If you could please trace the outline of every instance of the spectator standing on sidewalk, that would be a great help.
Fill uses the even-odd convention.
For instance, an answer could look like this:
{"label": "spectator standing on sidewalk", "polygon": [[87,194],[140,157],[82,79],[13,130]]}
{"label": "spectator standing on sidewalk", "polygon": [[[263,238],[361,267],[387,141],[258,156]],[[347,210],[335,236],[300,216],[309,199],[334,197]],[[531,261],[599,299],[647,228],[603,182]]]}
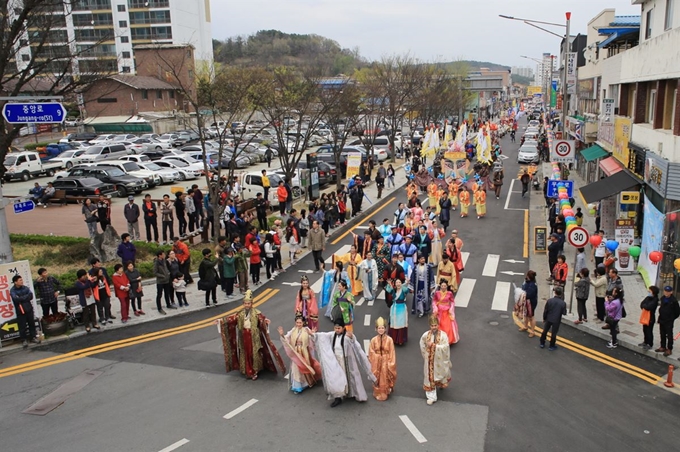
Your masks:
{"label": "spectator standing on sidewalk", "polygon": [[266,198],[263,198],[262,193],[257,193],[256,195],[255,206],[258,223],[260,230],[266,231],[268,229],[267,220],[267,205]]}
{"label": "spectator standing on sidewalk", "polygon": [[241,294],[245,294],[248,289],[248,269],[247,250],[239,243],[235,242],[231,244],[235,251],[235,268],[238,280],[240,292]]}
{"label": "spectator standing on sidewalk", "polygon": [[20,336],[23,340],[22,347],[27,349],[29,341],[33,343],[40,343],[40,339],[37,336],[35,325],[35,315],[32,302],[33,298],[33,294],[28,287],[24,285],[23,279],[20,275],[15,274],[12,279],[13,285],[9,292],[13,303]]}
{"label": "spectator standing on sidewalk", "polygon": [[94,297],[94,292],[96,289],[96,277],[89,275],[87,271],[83,269],[81,269],[76,272],[77,279],[75,283],[76,288],[78,291],[80,304],[83,309],[83,322],[87,333],[91,332],[91,327],[99,330],[100,327],[97,323],[96,308],[96,301]]}
{"label": "spectator standing on sidewalk", "polygon": [[[135,316],[144,315],[146,314],[142,309],[143,287],[141,282],[142,278],[138,270],[134,266],[134,262],[125,262],[126,270],[126,275],[130,283],[130,288],[129,295],[133,311]],[[134,304],[136,300],[137,304]]]}
{"label": "spectator standing on sidewalk", "polygon": [[176,198],[174,202],[174,207],[178,222],[178,233],[180,237],[186,235],[187,227],[187,221],[185,215],[186,207],[184,199],[184,194],[181,192],[176,192],[175,194]]}
{"label": "spectator standing on sidewalk", "polygon": [[[144,198],[144,202],[142,208],[144,214],[144,218],[146,231],[147,242],[149,243],[153,241],[158,243],[159,236],[158,232],[157,217],[157,208],[155,204],[151,199],[151,195],[147,194]],[[152,233],[151,235],[152,228],[154,233],[154,238],[152,241]]]}
{"label": "spectator standing on sidewalk", "polygon": [[659,319],[658,319],[661,341],[660,347],[654,351],[658,352],[662,352],[664,356],[668,356],[672,353],[673,345],[673,330],[674,322],[680,315],[680,306],[677,299],[673,294],[673,287],[669,286],[665,286],[659,305]]}
{"label": "spectator standing on sidewalk", "polygon": [[285,214],[286,208],[287,195],[287,191],[284,185],[283,179],[278,182],[277,194],[277,198],[279,205],[279,212],[282,218]]}
{"label": "spectator standing on sidewalk", "polygon": [[577,274],[574,286],[575,290],[575,296],[577,300],[577,304],[578,320],[574,321],[575,324],[587,323],[587,310],[586,303],[589,296],[589,292],[591,283],[589,279],[589,270],[586,268],[582,268]]}
{"label": "spectator standing on sidewalk", "polygon": [[600,244],[592,249],[591,261],[594,262],[596,267],[603,263],[606,253],[606,241],[604,237],[604,232],[600,230],[597,230],[596,235],[598,235],[602,238]]}
{"label": "spectator standing on sidewalk", "polygon": [[191,261],[190,256],[190,252],[188,246],[178,237],[174,237],[172,251],[174,251],[178,261],[179,261],[179,269],[184,275],[186,283],[189,284],[193,283],[193,280],[190,274]]}
{"label": "spectator standing on sidewalk", "polygon": [[188,307],[189,305],[186,298],[186,283],[184,280],[184,275],[178,272],[172,276],[173,280],[172,282],[173,290],[177,298],[178,303],[181,308],[183,306]]}
{"label": "spectator standing on sidewalk", "polygon": [[553,232],[550,236],[550,240],[551,242],[548,246],[548,254],[549,276],[548,280],[550,283],[553,279],[554,273],[554,269],[557,263],[558,259],[560,246],[559,241],[558,235]]}
{"label": "spectator standing on sidewalk", "polygon": [[271,187],[271,183],[266,170],[262,170],[262,179],[261,177],[264,194],[264,198],[267,203],[269,200],[269,191]]}
{"label": "spectator standing on sidewalk", "polygon": [[225,250],[223,259],[222,260],[223,264],[222,271],[222,278],[223,288],[226,292],[227,298],[229,299],[233,298],[233,294],[234,284],[236,277],[234,250],[232,247],[227,247]]}
{"label": "spectator standing on sidewalk", "polygon": [[186,196],[183,196],[185,204],[185,209],[187,214],[188,220],[188,229],[190,233],[193,233],[194,229],[198,227],[197,224],[198,223],[197,216],[196,207],[193,196],[193,190],[189,189]]}
{"label": "spectator standing on sidewalk", "polygon": [[114,274],[112,278],[113,280],[114,292],[120,303],[121,307],[121,318],[123,324],[130,320],[129,314],[130,300],[130,289],[131,285],[127,276],[124,272],[123,264],[118,263],[114,267]]}
{"label": "spectator standing on sidewalk", "polygon": [[562,316],[567,314],[566,304],[562,297],[563,297],[563,288],[558,286],[554,288],[554,297],[550,298],[546,303],[543,314],[543,323],[544,321],[543,331],[540,340],[540,348],[544,348],[548,332],[551,332],[550,346],[548,350],[553,351],[557,349],[556,344],[557,337],[562,318]]}
{"label": "spectator standing on sidewalk", "polygon": [[312,251],[313,256],[313,260],[316,272],[320,272],[321,265],[323,265],[324,261],[322,253],[325,249],[325,244],[326,238],[324,233],[319,226],[319,221],[314,220],[312,224],[312,228],[309,232],[309,245]]}
{"label": "spectator standing on sidewalk", "polygon": [[43,317],[47,317],[51,311],[54,316],[58,313],[58,302],[57,298],[61,290],[61,284],[57,279],[49,275],[47,269],[41,267],[38,271],[38,277],[35,282],[35,287],[37,295],[39,298],[43,313]]}
{"label": "spectator standing on sidewalk", "polygon": [[84,202],[81,211],[83,215],[87,226],[90,239],[93,240],[97,233],[97,224],[98,220],[97,213],[97,208],[91,201],[88,197]]}
{"label": "spectator standing on sidewalk", "polygon": [[105,195],[101,194],[99,196],[99,200],[97,204],[98,217],[102,231],[105,231],[108,226],[111,222],[111,204],[109,199]]}
{"label": "spectator standing on sidewalk", "polygon": [[649,318],[647,324],[643,324],[643,329],[644,339],[643,343],[637,345],[647,349],[653,348],[653,328],[656,318],[656,311],[659,305],[659,288],[653,285],[648,287],[648,294],[640,305],[641,310],[648,311]]}
{"label": "spectator standing on sidewalk", "polygon": [[156,287],[157,291],[156,298],[156,305],[159,313],[164,315],[167,313],[162,309],[161,298],[165,298],[166,307],[170,309],[176,309],[176,307],[172,306],[170,300],[170,292],[171,288],[170,281],[170,273],[166,261],[164,251],[160,250],[156,252],[156,257],[153,262],[153,268],[156,279]]}
{"label": "spectator standing on sidewalk", "polygon": [[611,349],[617,348],[618,344],[617,335],[618,337],[618,325],[623,315],[624,294],[622,289],[614,288],[610,295],[608,295],[605,304],[607,315],[606,321],[609,327],[611,338],[610,342],[606,346]]}
{"label": "spectator standing on sidewalk", "polygon": [[213,306],[217,304],[216,288],[217,288],[218,275],[215,266],[215,262],[211,260],[212,251],[209,248],[205,248],[202,252],[203,258],[199,266],[199,281],[198,286],[199,290],[205,291],[205,302],[206,308],[210,308],[210,298],[212,297]]}
{"label": "spectator standing on sidewalk", "polygon": [[117,249],[117,254],[121,259],[121,260],[124,265],[128,262],[136,263],[136,248],[131,241],[131,236],[128,232],[121,235],[121,242]]}
{"label": "spectator standing on sidewalk", "polygon": [[604,267],[598,267],[594,272],[594,278],[591,277],[590,282],[594,289],[596,306],[596,316],[599,322],[604,321],[606,313],[605,310],[605,298],[607,290],[607,280]]}
{"label": "spectator standing on sidewalk", "polygon": [[140,209],[138,205],[134,203],[134,196],[130,195],[128,198],[128,202],[124,208],[124,216],[126,220],[127,224],[127,229],[128,233],[131,237],[131,240],[141,240],[139,225]]}
{"label": "spectator standing on sidewalk", "polygon": [[173,238],[174,232],[173,233],[174,225],[174,214],[175,210],[174,206],[170,201],[169,195],[163,195],[163,200],[160,206],[162,227],[162,232],[163,244],[170,243],[169,241]]}
{"label": "spectator standing on sidewalk", "polygon": [[200,230],[204,216],[203,201],[204,196],[197,184],[193,184],[191,188],[192,188],[192,195],[194,203],[195,211],[195,227]]}

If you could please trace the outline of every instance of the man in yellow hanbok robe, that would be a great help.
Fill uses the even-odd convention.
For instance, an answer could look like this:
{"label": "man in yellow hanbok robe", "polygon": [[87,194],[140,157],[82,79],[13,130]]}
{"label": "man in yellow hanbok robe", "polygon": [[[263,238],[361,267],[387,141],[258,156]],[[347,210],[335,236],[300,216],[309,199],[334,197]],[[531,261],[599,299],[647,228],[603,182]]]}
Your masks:
{"label": "man in yellow hanbok robe", "polygon": [[436,183],[433,180],[428,184],[427,189],[429,203],[428,206],[436,206],[438,198],[437,197],[437,190],[438,188]]}
{"label": "man in yellow hanbok robe", "polygon": [[452,209],[454,212],[457,208],[459,204],[458,192],[459,192],[460,185],[455,179],[450,183],[449,184],[449,197],[451,201],[452,205]]}
{"label": "man in yellow hanbok robe", "polygon": [[340,256],[335,260],[342,262],[346,271],[350,284],[350,291],[355,296],[360,296],[363,291],[363,285],[360,277],[359,276],[358,266],[363,260],[353,244],[350,249],[350,252],[342,256]]}
{"label": "man in yellow hanbok robe", "polygon": [[461,207],[461,218],[464,218],[468,216],[468,212],[470,204],[470,194],[467,190],[465,186],[461,186],[458,197],[460,201]]}
{"label": "man in yellow hanbok robe", "polygon": [[482,187],[480,186],[474,195],[475,202],[475,206],[477,213],[477,218],[480,219],[486,215],[486,193]]}

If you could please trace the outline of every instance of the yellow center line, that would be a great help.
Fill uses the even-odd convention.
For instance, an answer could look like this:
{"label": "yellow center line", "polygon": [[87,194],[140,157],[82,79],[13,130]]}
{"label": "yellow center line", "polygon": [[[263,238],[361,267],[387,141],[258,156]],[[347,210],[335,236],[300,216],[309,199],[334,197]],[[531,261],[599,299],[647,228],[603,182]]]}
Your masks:
{"label": "yellow center line", "polygon": [[[117,349],[131,346],[184,333],[211,326],[216,320],[237,312],[242,308],[238,307],[226,312],[200,321],[189,324],[145,334],[122,340],[109,342],[95,346],[82,349],[52,357],[33,361],[14,366],[0,370],[0,378],[28,371],[50,366]],[[269,289],[269,287],[255,297],[253,306],[257,307],[267,301],[280,291],[277,289]]]}
{"label": "yellow center line", "polygon": [[523,257],[528,259],[529,255],[529,210],[525,210],[524,213],[524,236]]}
{"label": "yellow center line", "polygon": [[[355,226],[351,227],[346,231],[330,243],[335,246],[338,243],[353,231],[358,226]],[[396,200],[396,196],[391,198],[384,201],[382,206],[373,213],[376,214],[386,207],[388,205],[393,201]],[[370,221],[370,217],[366,222]]]}
{"label": "yellow center line", "polygon": [[[606,365],[617,369],[655,385],[662,380],[662,377],[654,374],[643,369],[617,359],[569,340],[558,337],[557,344],[564,348],[591,359]],[[524,325],[513,312],[513,319],[516,325],[520,326]],[[535,327],[534,331],[538,334],[542,334],[543,329],[539,327]]]}

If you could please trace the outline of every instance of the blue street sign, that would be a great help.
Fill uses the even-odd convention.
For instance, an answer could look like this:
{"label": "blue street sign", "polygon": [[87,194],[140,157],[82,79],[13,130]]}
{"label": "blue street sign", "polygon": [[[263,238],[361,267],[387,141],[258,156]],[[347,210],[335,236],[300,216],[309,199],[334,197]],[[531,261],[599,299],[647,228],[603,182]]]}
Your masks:
{"label": "blue street sign", "polygon": [[4,105],[2,113],[6,121],[11,124],[44,123],[62,123],[65,119],[67,112],[61,103],[53,102],[47,102],[43,103],[8,103]]}
{"label": "blue street sign", "polygon": [[14,212],[15,214],[19,214],[27,212],[32,211],[35,209],[35,203],[31,200],[27,200],[29,201],[24,201],[15,203],[13,204]]}
{"label": "blue street sign", "polygon": [[563,184],[563,186],[567,188],[567,193],[570,199],[573,197],[573,186],[574,182],[571,180],[549,180],[548,185],[547,193],[547,197],[552,198],[558,198],[558,188],[559,184]]}

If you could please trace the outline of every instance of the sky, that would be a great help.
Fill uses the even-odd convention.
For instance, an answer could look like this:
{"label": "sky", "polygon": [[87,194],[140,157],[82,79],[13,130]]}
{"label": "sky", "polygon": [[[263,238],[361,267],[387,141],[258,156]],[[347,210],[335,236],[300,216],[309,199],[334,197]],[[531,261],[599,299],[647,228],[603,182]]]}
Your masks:
{"label": "sky", "polygon": [[[353,0],[211,0],[213,38],[220,39],[241,35],[246,36],[261,30],[274,29],[289,33],[304,34],[316,34],[337,41],[341,47],[351,49],[358,47],[361,55],[372,61],[386,55],[410,53],[423,61],[448,61],[467,59],[492,62],[509,66],[535,67],[535,63],[519,56],[523,55],[539,59],[544,52],[559,54],[560,39],[517,20],[502,19],[497,15],[502,14],[520,18],[565,24],[565,11],[572,12],[570,34],[586,33],[588,21],[605,8],[615,8],[617,15],[640,15],[640,5],[631,5],[631,0]],[[559,34],[565,34],[564,27],[545,27]]]}

